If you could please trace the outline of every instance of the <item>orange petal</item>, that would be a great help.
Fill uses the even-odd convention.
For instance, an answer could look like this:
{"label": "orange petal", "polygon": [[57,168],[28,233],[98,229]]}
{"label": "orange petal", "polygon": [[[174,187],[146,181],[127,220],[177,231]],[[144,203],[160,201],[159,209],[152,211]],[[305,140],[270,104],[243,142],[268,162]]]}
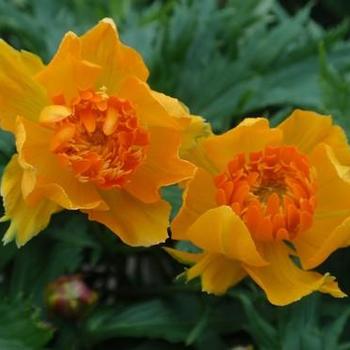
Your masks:
{"label": "orange petal", "polygon": [[221,135],[210,137],[203,142],[203,147],[205,150],[207,157],[219,172],[223,171],[227,165],[237,154],[255,152],[263,149],[269,145],[277,145],[281,143],[282,137],[281,131],[277,129],[269,128],[268,120],[263,118],[254,118],[256,119],[247,118],[235,128]]}
{"label": "orange petal", "polygon": [[177,240],[188,239],[186,233],[188,229],[199,216],[208,210],[217,206],[215,197],[217,190],[214,184],[213,176],[199,167],[195,172],[193,178],[186,183],[186,188],[183,194],[183,204],[178,214],[172,224],[173,238]]}
{"label": "orange petal", "polygon": [[59,129],[51,139],[50,148],[51,151],[54,151],[64,144],[69,141],[74,137],[76,130],[76,126],[73,124],[66,124]]}
{"label": "orange petal", "polygon": [[180,134],[174,130],[166,128],[149,128],[150,138],[150,144],[147,153],[146,159],[135,172],[132,176],[129,183],[125,188],[134,196],[145,202],[154,202],[160,199],[159,191],[160,187],[169,185],[183,181],[192,177],[194,170],[194,166],[190,163],[179,158],[178,154],[181,138]]}
{"label": "orange petal", "polygon": [[118,115],[117,111],[113,108],[112,107],[108,109],[105,121],[103,126],[103,130],[104,134],[108,136],[112,134],[115,130],[117,123],[118,119]]}
{"label": "orange petal", "polygon": [[260,267],[254,267],[246,265],[243,266],[252,279],[264,290],[268,299],[272,304],[282,306],[294,302],[311,293],[317,291],[330,294],[336,297],[344,297],[345,295],[338,287],[332,276],[318,274],[320,273],[303,271],[295,265],[289,256],[289,252],[282,242],[274,244],[265,244],[264,255],[269,261],[271,265]]}
{"label": "orange petal", "polygon": [[79,95],[79,91],[83,91],[88,89],[94,87],[97,78],[101,71],[101,67],[83,59],[81,55],[81,43],[79,38],[72,32],[68,32],[64,37],[56,54],[47,67],[38,74],[36,78],[46,89],[51,98],[61,95],[65,96],[65,100],[68,104]]}
{"label": "orange petal", "polygon": [[87,111],[80,112],[80,117],[87,131],[91,133],[95,131],[96,127],[96,115],[91,110],[87,110]]}
{"label": "orange petal", "polygon": [[23,175],[23,171],[18,162],[18,156],[14,155],[5,169],[1,182],[1,197],[2,195],[5,211],[5,215],[0,221],[12,220],[3,238],[3,242],[7,243],[15,239],[18,247],[22,246],[34,236],[41,232],[48,224],[52,214],[53,214],[61,209],[57,204],[45,198],[41,198],[39,202],[34,205],[31,205],[24,200],[21,188],[21,184]]}
{"label": "orange petal", "polygon": [[28,177],[27,196],[35,187],[39,187],[43,192],[43,196],[50,199],[66,209],[87,209],[101,207],[107,208],[96,189],[92,184],[79,182],[74,176],[71,170],[61,165],[54,153],[50,152],[50,144],[53,134],[51,130],[22,118],[18,118],[18,126],[16,136],[16,142],[19,155],[19,161],[22,167],[28,170],[28,172],[32,172],[33,176]]}
{"label": "orange petal", "polygon": [[278,194],[274,192],[268,198],[266,208],[266,214],[269,215],[273,216],[279,213],[280,209],[280,198]]}
{"label": "orange petal", "polygon": [[187,231],[187,235],[189,240],[199,247],[209,252],[222,254],[229,258],[241,261],[256,266],[261,266],[267,264],[260,255],[250,234],[247,228],[241,219],[234,213],[230,207],[226,206],[221,206],[207,211],[198,218]]}
{"label": "orange petal", "polygon": [[135,50],[127,46],[120,42],[115,24],[111,19],[105,18],[94,27],[81,37],[82,51],[82,58],[103,68],[96,83],[98,87],[105,86],[110,94],[114,94],[119,88],[122,81],[128,77],[133,76],[145,82],[148,77],[148,71],[140,54]]}
{"label": "orange petal", "polygon": [[151,246],[165,241],[168,237],[167,232],[169,221],[170,207],[168,203],[164,201],[160,201],[150,204],[143,203],[126,192],[117,190],[112,190],[108,191],[101,191],[101,196],[111,210],[106,211],[86,210],[90,220],[97,221],[105,225],[121,238],[122,241],[131,246]]}
{"label": "orange petal", "polygon": [[257,231],[256,231],[254,236],[256,240],[267,241],[271,241],[273,238],[272,232],[273,228],[273,225],[270,217],[265,216],[259,221]]}

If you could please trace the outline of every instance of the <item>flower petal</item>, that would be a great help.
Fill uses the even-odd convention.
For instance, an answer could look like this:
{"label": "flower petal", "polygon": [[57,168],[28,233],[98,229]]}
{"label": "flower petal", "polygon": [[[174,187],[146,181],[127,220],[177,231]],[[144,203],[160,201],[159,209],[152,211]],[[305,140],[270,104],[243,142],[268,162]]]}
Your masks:
{"label": "flower petal", "polygon": [[131,246],[151,246],[165,241],[168,238],[167,231],[169,221],[170,207],[168,203],[164,201],[160,201],[150,204],[145,204],[124,191],[114,190],[100,192],[102,197],[111,210],[106,211],[86,210],[90,220],[97,221],[105,225],[117,235],[126,243]]}
{"label": "flower petal", "polygon": [[[210,137],[203,142],[203,146],[205,150],[208,159],[215,167],[217,172],[224,170],[230,160],[232,160],[234,156],[240,153],[248,153],[261,150],[270,145],[279,145],[282,139],[282,132],[275,128],[269,128],[268,120],[263,118],[247,118],[236,127],[219,136]],[[206,169],[210,171],[212,169]]]}
{"label": "flower petal", "polygon": [[78,97],[79,91],[83,91],[94,87],[97,78],[101,71],[101,67],[97,65],[82,59],[81,52],[81,41],[74,33],[68,32],[64,37],[60,45],[56,54],[46,68],[37,75],[37,80],[46,88],[48,93],[51,98],[64,95],[66,103],[70,103],[72,99]]}
{"label": "flower petal", "polygon": [[329,133],[325,138],[323,142],[331,147],[337,158],[342,164],[350,166],[350,147],[345,133],[343,129],[337,125],[333,125]]}
{"label": "flower petal", "polygon": [[50,143],[52,135],[51,130],[23,118],[18,118],[18,126],[16,136],[16,141],[20,164],[26,171],[26,194],[29,195],[37,187],[39,187],[43,195],[66,209],[88,209],[95,208],[106,209],[106,205],[101,198],[94,185],[87,183],[81,183],[76,179],[71,171],[60,164],[54,153],[50,152]]}
{"label": "flower petal", "polygon": [[201,276],[202,286],[202,290],[208,293],[212,293],[218,295],[222,295],[231,287],[232,287],[241,281],[246,275],[246,273],[242,267],[241,264],[236,261],[226,258],[220,254],[213,254],[209,253],[204,255],[195,265],[188,269],[185,273],[188,281],[198,276]]}
{"label": "flower petal", "polygon": [[277,127],[283,131],[283,135],[284,143],[297,146],[303,153],[310,153],[318,143],[325,143],[332,147],[338,159],[342,162],[350,163],[350,150],[345,133],[339,126],[332,125],[332,118],[329,116],[322,115],[315,112],[301,110],[297,109],[284,121]]}
{"label": "flower petal", "polygon": [[180,146],[181,138],[180,133],[175,130],[167,128],[159,128],[153,127],[148,130],[150,134],[150,143],[145,162],[140,166],[132,176],[129,183],[125,188],[134,196],[147,203],[151,203],[159,200],[160,196],[159,191],[160,187],[170,185],[190,178],[193,174],[194,170],[194,166],[190,163],[178,157],[178,150]]}
{"label": "flower petal", "polygon": [[177,99],[166,95],[162,93],[152,90],[151,93],[153,98],[157,100],[160,105],[166,110],[169,115],[176,118],[178,123],[184,128],[188,127],[192,119],[189,112],[188,108],[181,102]]}
{"label": "flower petal", "polygon": [[40,57],[30,52],[23,50],[22,50],[18,53],[20,53],[21,60],[28,71],[33,76],[35,75],[45,68],[45,66],[42,61]]}
{"label": "flower petal", "polygon": [[136,114],[145,125],[151,127],[163,127],[172,128],[176,130],[181,130],[183,127],[177,118],[171,116],[159,101],[153,96],[152,91],[147,84],[136,78],[130,77],[124,80],[118,92],[118,97],[127,99],[132,103],[136,111]]}
{"label": "flower petal", "polygon": [[36,69],[39,69],[40,63],[40,59],[33,55],[25,53],[18,52],[0,39],[0,124],[2,128],[8,131],[15,132],[16,117],[19,115],[32,120],[38,120],[41,110],[48,102],[45,90],[33,79],[33,74]]}
{"label": "flower petal", "polygon": [[349,228],[350,212],[350,167],[340,164],[331,148],[324,144],[317,145],[310,156],[310,160],[317,172],[317,181],[318,185],[317,194],[317,205],[314,217],[313,225],[310,230],[306,231],[296,238],[294,242],[302,262],[304,268],[312,268],[317,266],[323,262],[328,256],[338,248],[350,245],[350,232]]}
{"label": "flower petal", "polygon": [[210,124],[205,121],[201,116],[191,115],[187,107],[178,100],[161,93],[152,90],[152,96],[160,103],[170,116],[175,117],[182,129],[182,138],[180,150],[180,157],[193,163],[198,166],[206,167],[208,163],[203,149],[200,145],[206,138],[213,135]]}
{"label": "flower petal", "polygon": [[5,169],[1,183],[1,196],[2,194],[5,210],[5,214],[1,221],[11,220],[10,225],[3,238],[4,243],[7,243],[15,239],[18,247],[23,245],[47,226],[50,220],[52,214],[62,209],[57,204],[44,198],[34,205],[31,205],[24,200],[20,185],[22,181],[23,170],[18,163],[18,156],[14,155]]}
{"label": "flower petal", "polygon": [[185,159],[191,162],[197,166],[207,169],[210,169],[210,165],[211,166],[206,157],[205,151],[203,147],[203,143],[208,137],[213,136],[210,124],[205,121],[202,117],[198,116],[191,116],[191,121],[189,125],[185,129],[183,133],[180,151],[180,155],[182,159]]}
{"label": "flower petal", "polygon": [[172,228],[173,238],[177,240],[184,240],[188,239],[187,234],[186,235],[188,229],[198,218],[200,216],[208,210],[217,206],[215,198],[216,194],[216,189],[212,175],[205,171],[204,169],[198,168],[195,172],[193,178],[186,183],[186,188],[183,194],[183,204],[178,214],[172,224]]}
{"label": "flower petal", "polygon": [[288,248],[284,246],[283,242],[265,245],[264,254],[268,259],[271,265],[260,267],[254,267],[246,265],[243,266],[252,279],[264,290],[268,299],[272,304],[282,306],[294,302],[315,291],[319,291],[324,293],[328,293],[336,297],[344,297],[345,295],[338,287],[333,277],[327,274],[323,275],[315,272],[303,271],[294,264],[290,257]]}
{"label": "flower petal", "polygon": [[197,262],[202,258],[204,254],[202,253],[192,253],[184,251],[167,247],[164,248],[164,250],[175,259],[181,263],[191,265]]}
{"label": "flower petal", "polygon": [[130,76],[136,77],[143,81],[147,80],[149,74],[141,56],[137,51],[127,46],[120,42],[116,27],[112,19],[105,18],[94,27],[81,37],[82,47],[82,58],[102,67],[102,71],[97,81],[97,87],[105,86],[109,94],[113,94],[117,91],[122,80]]}
{"label": "flower petal", "polygon": [[243,221],[236,215],[230,207],[226,206],[220,206],[209,210],[199,217],[192,225],[187,232],[188,239],[200,248],[212,253],[219,253],[229,258],[241,261],[254,266],[262,266],[267,264],[265,260],[261,257],[249,232]]}

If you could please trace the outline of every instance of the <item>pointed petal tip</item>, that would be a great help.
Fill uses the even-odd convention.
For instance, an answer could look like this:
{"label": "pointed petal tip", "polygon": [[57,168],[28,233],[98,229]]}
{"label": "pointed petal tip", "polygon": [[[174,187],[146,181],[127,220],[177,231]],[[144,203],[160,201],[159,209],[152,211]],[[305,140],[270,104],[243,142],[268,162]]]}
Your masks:
{"label": "pointed petal tip", "polygon": [[11,242],[12,242],[14,238],[14,234],[12,229],[10,232],[10,228],[9,228],[3,237],[2,240],[3,245],[5,246]]}
{"label": "pointed petal tip", "polygon": [[100,19],[100,23],[104,23],[110,25],[112,27],[114,28],[112,29],[116,29],[116,25],[113,19],[109,17],[107,17],[103,18],[101,21]]}
{"label": "pointed petal tip", "polygon": [[0,223],[6,222],[10,220],[11,219],[7,216],[5,215],[0,218]]}
{"label": "pointed petal tip", "polygon": [[320,287],[319,291],[330,295],[337,298],[344,298],[349,296],[341,290],[335,277],[333,276],[328,272],[324,274],[324,282],[322,286]]}
{"label": "pointed petal tip", "polygon": [[72,31],[69,31],[64,34],[64,38],[71,38],[73,39],[78,38],[77,34]]}

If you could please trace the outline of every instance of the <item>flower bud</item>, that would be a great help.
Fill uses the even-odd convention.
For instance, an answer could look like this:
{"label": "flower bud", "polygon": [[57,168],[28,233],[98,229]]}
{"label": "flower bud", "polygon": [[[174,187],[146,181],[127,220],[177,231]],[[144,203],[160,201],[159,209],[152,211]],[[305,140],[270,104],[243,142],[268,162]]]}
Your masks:
{"label": "flower bud", "polygon": [[51,312],[62,317],[76,319],[74,318],[79,318],[85,314],[96,302],[98,297],[97,293],[89,288],[81,278],[79,275],[74,275],[70,276],[63,276],[57,279],[48,285],[46,291],[46,302]]}

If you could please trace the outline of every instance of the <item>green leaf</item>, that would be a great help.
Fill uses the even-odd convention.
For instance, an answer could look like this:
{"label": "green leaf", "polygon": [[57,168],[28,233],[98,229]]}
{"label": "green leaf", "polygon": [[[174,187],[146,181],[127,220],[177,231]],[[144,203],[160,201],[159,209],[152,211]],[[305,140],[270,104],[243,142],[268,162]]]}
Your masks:
{"label": "green leaf", "polygon": [[350,103],[349,99],[350,93],[350,81],[348,76],[334,67],[329,61],[326,55],[326,51],[324,45],[320,45],[320,83],[322,95],[323,108],[327,113],[332,114],[338,123],[339,123],[349,131],[350,129],[350,121],[349,117],[350,109]]}
{"label": "green leaf", "polygon": [[34,309],[28,302],[19,298],[12,299],[2,298],[0,302],[0,348],[8,350],[38,350],[43,348],[51,338],[53,333],[49,327],[40,321],[38,311]]}
{"label": "green leaf", "polygon": [[209,306],[207,306],[204,311],[198,322],[187,336],[185,343],[187,346],[192,344],[199,338],[200,338],[204,331],[208,326],[209,322],[209,317],[211,310]]}
{"label": "green leaf", "polygon": [[284,345],[284,349],[289,350],[299,349],[304,350],[317,350],[323,347],[322,334],[319,328],[319,295],[313,295],[311,296],[305,297],[297,303],[288,306],[282,309],[280,313],[279,326],[280,343]]}
{"label": "green leaf", "polygon": [[347,307],[332,323],[327,326],[323,327],[322,333],[323,337],[323,345],[325,350],[332,350],[344,348],[344,344],[340,344],[340,339],[346,325],[349,320],[350,316],[350,308],[348,304]]}
{"label": "green leaf", "polygon": [[225,302],[220,298],[197,295],[182,294],[176,295],[174,293],[165,299],[158,299],[115,307],[97,309],[92,313],[83,326],[84,333],[87,339],[93,343],[108,339],[124,337],[134,337],[139,338],[162,339],[172,342],[178,342],[200,344],[207,333],[214,343],[219,341],[216,334],[227,334],[242,329],[242,324],[245,319],[239,304],[230,300]]}
{"label": "green leaf", "polygon": [[230,294],[241,302],[245,312],[247,316],[245,322],[245,327],[249,332],[261,349],[271,350],[275,349],[279,349],[278,339],[278,335],[277,331],[259,312],[247,294],[238,291],[234,291],[230,293]]}
{"label": "green leaf", "polygon": [[[75,273],[80,267],[82,261],[85,248],[95,247],[97,243],[92,240],[86,233],[87,228],[86,219],[77,213],[73,214],[64,212],[56,215],[47,229],[29,242],[24,246],[17,250],[13,265],[12,276],[9,286],[9,295],[17,295],[23,293],[33,296],[36,302],[42,303],[42,295],[46,285],[61,275]],[[94,249],[96,253],[99,248]]]}
{"label": "green leaf", "polygon": [[182,341],[186,338],[193,323],[193,315],[186,321],[181,318],[174,307],[170,306],[165,302],[160,300],[154,300],[118,309],[100,311],[91,316],[88,321],[86,327],[87,336],[97,340],[106,339],[116,337],[124,337],[126,336],[133,337],[162,338],[172,342]]}

